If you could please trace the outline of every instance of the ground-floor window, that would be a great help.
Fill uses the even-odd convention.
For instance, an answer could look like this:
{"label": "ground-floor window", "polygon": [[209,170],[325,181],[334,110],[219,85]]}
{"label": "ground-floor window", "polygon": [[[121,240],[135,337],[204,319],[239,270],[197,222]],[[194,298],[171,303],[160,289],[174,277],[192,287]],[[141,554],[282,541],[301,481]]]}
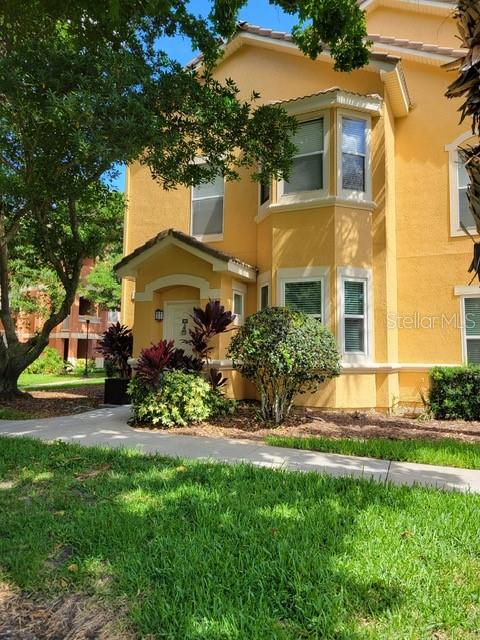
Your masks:
{"label": "ground-floor window", "polygon": [[480,364],[480,297],[464,297],[464,329],[465,349],[466,361],[470,364]]}
{"label": "ground-floor window", "polygon": [[318,279],[313,277],[295,280],[288,279],[283,281],[283,305],[295,311],[303,312],[321,321],[323,318],[323,292],[322,279]]}
{"label": "ground-floor window", "polygon": [[369,309],[371,292],[370,291],[370,270],[350,268],[341,268],[338,275],[337,288],[339,315],[338,319],[340,332],[339,341],[342,353],[348,361],[367,360],[370,356],[372,338],[370,334],[370,314]]}

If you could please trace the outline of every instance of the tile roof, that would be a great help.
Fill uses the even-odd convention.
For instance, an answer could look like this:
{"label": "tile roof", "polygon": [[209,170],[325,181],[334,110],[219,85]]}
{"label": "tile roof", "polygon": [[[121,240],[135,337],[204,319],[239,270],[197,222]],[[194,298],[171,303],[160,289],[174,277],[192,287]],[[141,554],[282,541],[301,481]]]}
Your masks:
{"label": "tile roof", "polygon": [[418,51],[426,53],[431,53],[456,58],[465,55],[466,51],[465,49],[457,49],[449,47],[444,47],[437,45],[424,43],[422,42],[385,36],[378,34],[368,34],[368,38],[375,44],[383,44],[397,47],[412,51]]}
{"label": "tile roof", "polygon": [[222,251],[215,249],[191,236],[173,228],[169,228],[162,231],[142,245],[126,256],[118,263],[114,267],[115,271],[125,266],[134,259],[166,238],[170,236],[184,243],[213,257],[226,262],[233,262],[256,272],[257,268],[241,260]]}
{"label": "tile roof", "polygon": [[[233,40],[235,36],[242,32],[267,38],[274,40],[287,42],[293,44],[293,38],[291,34],[286,32],[278,31],[251,24],[247,22],[239,22],[237,25],[237,30],[232,39]],[[388,62],[395,65],[399,60],[398,57],[386,54],[378,53],[371,53],[371,60],[382,62]],[[200,54],[188,63],[187,67],[192,68],[202,62],[202,55]]]}
{"label": "tile roof", "polygon": [[[251,24],[247,22],[240,22],[237,26],[237,30],[240,32],[244,32],[276,40],[294,43],[293,38],[291,34],[286,32],[278,31]],[[375,61],[395,63],[398,62],[398,58],[387,54],[377,53],[371,53],[370,58]]]}

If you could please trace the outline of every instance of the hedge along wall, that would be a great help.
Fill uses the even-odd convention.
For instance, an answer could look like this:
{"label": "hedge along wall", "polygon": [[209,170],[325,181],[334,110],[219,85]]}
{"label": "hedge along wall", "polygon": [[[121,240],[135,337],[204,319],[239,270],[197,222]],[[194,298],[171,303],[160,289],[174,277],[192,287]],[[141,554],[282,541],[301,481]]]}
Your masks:
{"label": "hedge along wall", "polygon": [[436,367],[431,370],[430,375],[431,384],[429,397],[430,407],[435,417],[441,419],[480,420],[480,366],[473,365],[458,367]]}

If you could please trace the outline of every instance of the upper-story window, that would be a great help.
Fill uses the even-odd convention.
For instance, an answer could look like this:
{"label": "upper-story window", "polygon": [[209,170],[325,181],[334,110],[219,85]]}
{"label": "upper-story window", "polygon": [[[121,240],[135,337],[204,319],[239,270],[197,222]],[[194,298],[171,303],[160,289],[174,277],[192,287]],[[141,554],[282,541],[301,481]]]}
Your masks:
{"label": "upper-story window", "polygon": [[449,155],[449,177],[450,199],[450,235],[457,236],[465,235],[462,225],[472,234],[477,234],[475,221],[470,211],[467,193],[467,188],[469,183],[469,179],[467,171],[459,153],[459,146],[464,143],[468,144],[471,137],[471,132],[466,132],[460,136],[452,143],[446,146],[445,148]]}
{"label": "upper-story window", "polygon": [[467,190],[469,183],[469,177],[464,163],[457,151],[457,181],[458,179],[457,191],[459,227],[464,226],[468,229],[474,230],[476,226],[474,217],[471,213],[467,194]]}
{"label": "upper-story window", "polygon": [[224,180],[223,176],[217,176],[215,179],[208,183],[197,186],[192,188],[192,205],[191,228],[193,236],[210,236],[210,239],[223,235],[224,213]]}
{"label": "upper-story window", "polygon": [[371,195],[370,141],[370,118],[358,117],[353,115],[339,114],[338,145],[339,149],[338,186],[338,195],[352,199],[369,199]]}
{"label": "upper-story window", "polygon": [[261,183],[259,189],[259,195],[260,205],[262,205],[270,201],[270,193],[271,191],[269,182],[264,182],[266,183]]}
{"label": "upper-story window", "polygon": [[282,196],[307,192],[318,192],[324,190],[325,186],[325,121],[324,116],[314,120],[300,123],[292,141],[298,150],[294,156],[290,177],[288,181],[283,181],[281,192]]}

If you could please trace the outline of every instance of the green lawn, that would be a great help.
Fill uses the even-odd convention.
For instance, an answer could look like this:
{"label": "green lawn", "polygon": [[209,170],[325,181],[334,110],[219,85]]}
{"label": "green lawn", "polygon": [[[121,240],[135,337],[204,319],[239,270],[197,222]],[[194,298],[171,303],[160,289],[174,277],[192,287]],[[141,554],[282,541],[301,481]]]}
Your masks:
{"label": "green lawn", "polygon": [[356,640],[477,639],[480,626],[480,496],[402,487],[250,467],[180,461],[125,452],[83,448],[60,443],[48,445],[36,441],[0,438],[0,577],[32,594],[54,595],[62,590],[100,594],[109,599],[127,599],[129,619],[140,638],[191,640],[288,640],[315,639]]}
{"label": "green lawn", "polygon": [[19,420],[28,419],[32,417],[30,413],[13,408],[9,407],[0,407],[0,420]]}
{"label": "green lawn", "polygon": [[68,388],[86,384],[102,384],[105,378],[105,373],[103,370],[90,373],[88,378],[85,378],[80,375],[76,374],[55,375],[49,374],[33,374],[25,373],[20,376],[19,381],[19,385],[22,389],[39,390],[43,388],[53,389],[58,388]]}
{"label": "green lawn", "polygon": [[466,443],[449,439],[444,439],[436,441],[424,440],[396,440],[377,438],[363,440],[357,439],[338,439],[314,436],[310,437],[295,437],[270,435],[266,437],[266,441],[269,445],[348,455],[353,455],[397,461],[404,461],[428,464],[449,466],[473,469],[480,469],[480,444]]}

